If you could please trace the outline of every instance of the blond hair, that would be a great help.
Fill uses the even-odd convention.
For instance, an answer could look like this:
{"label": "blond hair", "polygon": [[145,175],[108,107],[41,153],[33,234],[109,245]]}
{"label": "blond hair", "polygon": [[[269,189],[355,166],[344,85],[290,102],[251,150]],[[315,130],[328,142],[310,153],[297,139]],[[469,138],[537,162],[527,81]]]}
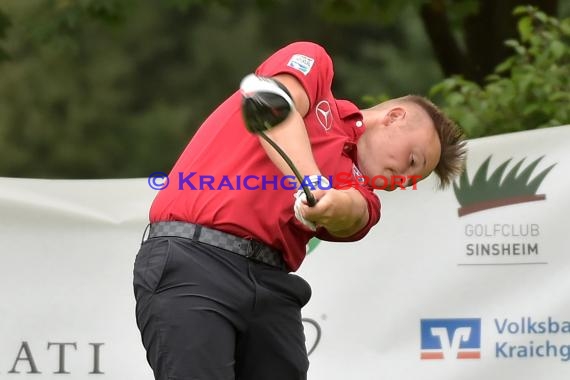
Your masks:
{"label": "blond hair", "polygon": [[438,107],[425,97],[414,95],[408,95],[394,100],[414,103],[422,108],[432,120],[441,144],[441,150],[440,159],[434,170],[439,179],[439,188],[443,189],[450,185],[456,177],[463,171],[467,152],[465,138],[464,134],[457,124],[444,114]]}

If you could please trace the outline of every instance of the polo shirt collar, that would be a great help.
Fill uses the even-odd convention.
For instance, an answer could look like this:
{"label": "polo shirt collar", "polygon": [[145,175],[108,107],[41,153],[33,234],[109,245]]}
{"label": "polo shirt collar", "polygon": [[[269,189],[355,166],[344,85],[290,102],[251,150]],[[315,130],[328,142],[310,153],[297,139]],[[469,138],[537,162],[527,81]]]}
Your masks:
{"label": "polo shirt collar", "polygon": [[346,126],[346,131],[351,139],[356,142],[365,131],[365,127],[363,121],[363,117],[361,113],[359,108],[353,103],[349,101],[345,100],[337,100],[336,102],[340,118],[344,121],[344,125]]}

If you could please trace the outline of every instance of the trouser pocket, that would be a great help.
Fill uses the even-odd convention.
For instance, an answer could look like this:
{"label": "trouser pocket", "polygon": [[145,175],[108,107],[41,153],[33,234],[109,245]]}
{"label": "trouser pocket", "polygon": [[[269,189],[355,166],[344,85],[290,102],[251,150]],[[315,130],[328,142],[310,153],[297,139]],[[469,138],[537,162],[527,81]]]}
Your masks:
{"label": "trouser pocket", "polygon": [[170,240],[167,238],[152,238],[143,243],[136,257],[134,266],[133,281],[135,296],[138,300],[140,292],[149,292],[154,293],[157,289],[164,275],[166,266],[169,258],[170,246]]}
{"label": "trouser pocket", "polygon": [[268,290],[276,296],[295,301],[299,307],[305,306],[311,298],[312,292],[309,283],[299,276],[294,274],[285,272],[274,268],[269,268],[263,264],[259,264],[254,271],[254,276],[257,284]]}

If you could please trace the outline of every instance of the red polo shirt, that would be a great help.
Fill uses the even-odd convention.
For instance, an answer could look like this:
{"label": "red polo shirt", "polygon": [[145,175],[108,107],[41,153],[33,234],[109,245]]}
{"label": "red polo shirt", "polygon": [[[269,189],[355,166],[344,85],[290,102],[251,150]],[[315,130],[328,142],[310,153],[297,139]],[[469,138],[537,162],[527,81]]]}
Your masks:
{"label": "red polo shirt", "polygon": [[[185,221],[200,224],[239,236],[259,240],[283,252],[285,261],[293,271],[297,270],[305,256],[307,243],[313,235],[324,240],[341,241],[352,241],[361,239],[380,218],[380,201],[370,187],[357,187],[368,203],[369,222],[360,232],[348,238],[336,238],[321,227],[316,233],[309,231],[295,218],[293,210],[295,189],[284,189],[292,185],[268,158],[257,137],[247,132],[241,115],[241,96],[237,91],[217,108],[200,127],[174,166],[169,176],[169,185],[157,194],[150,211],[150,221]],[[356,142],[364,131],[361,114],[355,105],[347,101],[335,99],[331,91],[333,72],[332,61],[324,49],[317,44],[306,42],[298,42],[285,47],[268,58],[256,71],[259,76],[270,76],[285,73],[295,76],[303,86],[309,96],[310,108],[304,119],[315,159],[323,175],[332,177],[338,173],[353,173],[356,162]]]}

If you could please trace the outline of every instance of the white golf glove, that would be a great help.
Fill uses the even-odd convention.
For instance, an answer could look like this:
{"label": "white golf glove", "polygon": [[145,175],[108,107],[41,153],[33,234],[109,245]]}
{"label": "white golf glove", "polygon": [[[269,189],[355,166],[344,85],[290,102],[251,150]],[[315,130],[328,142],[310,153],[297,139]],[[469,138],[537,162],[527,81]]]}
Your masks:
{"label": "white golf glove", "polygon": [[[294,195],[296,199],[294,205],[294,211],[296,219],[298,220],[309,229],[315,232],[317,227],[315,223],[308,220],[304,218],[301,214],[301,205],[307,203],[307,198],[305,192],[301,187]],[[330,187],[330,183],[326,177],[318,175],[313,175],[308,178],[313,186],[309,186],[309,190],[326,189]],[[305,183],[308,181],[304,181]]]}

